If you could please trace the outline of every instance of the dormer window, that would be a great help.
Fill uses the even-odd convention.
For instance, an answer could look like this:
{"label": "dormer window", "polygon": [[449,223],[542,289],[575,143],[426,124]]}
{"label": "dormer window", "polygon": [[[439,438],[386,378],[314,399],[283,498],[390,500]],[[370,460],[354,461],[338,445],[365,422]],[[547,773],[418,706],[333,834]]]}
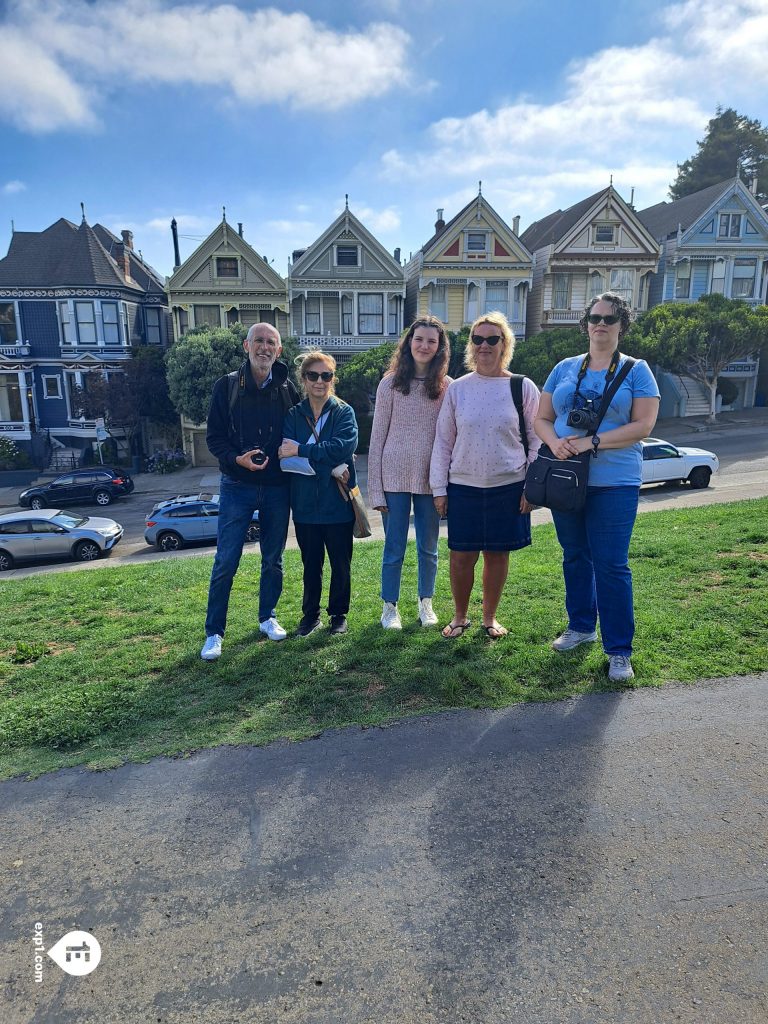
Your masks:
{"label": "dormer window", "polygon": [[237,258],[223,257],[216,257],[216,277],[221,278],[239,278],[239,266]]}
{"label": "dormer window", "polygon": [[741,214],[720,214],[719,223],[718,238],[739,238],[741,234]]}
{"label": "dormer window", "polygon": [[338,245],[336,248],[336,265],[340,267],[359,267],[359,250],[357,245]]}
{"label": "dormer window", "polygon": [[608,244],[613,244],[615,240],[615,226],[612,224],[595,224],[595,234],[594,239],[595,243]]}

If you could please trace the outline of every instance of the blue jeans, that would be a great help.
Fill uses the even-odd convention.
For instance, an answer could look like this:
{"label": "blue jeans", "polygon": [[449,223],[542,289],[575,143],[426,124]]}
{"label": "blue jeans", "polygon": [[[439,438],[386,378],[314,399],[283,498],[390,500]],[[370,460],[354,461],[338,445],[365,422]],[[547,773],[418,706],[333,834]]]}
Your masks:
{"label": "blue jeans", "polygon": [[382,515],[385,533],[385,542],[383,555],[381,595],[384,602],[397,603],[400,591],[402,567],[407,544],[411,505],[413,501],[414,520],[418,560],[418,598],[432,597],[434,593],[438,557],[439,517],[435,509],[432,495],[414,494],[403,492],[384,492],[388,511]]}
{"label": "blue jeans", "polygon": [[263,622],[275,615],[275,607],[282,592],[283,578],[282,554],[286,543],[290,508],[290,495],[288,486],[268,486],[244,483],[222,475],[220,491],[217,550],[210,581],[206,622],[206,635],[224,635],[230,594],[233,580],[239,564],[247,530],[255,510],[259,510],[261,565],[259,600],[259,621]]}
{"label": "blue jeans", "polygon": [[558,539],[563,549],[563,567],[569,628],[582,633],[593,632],[599,615],[603,647],[607,655],[631,655],[634,630],[632,579],[628,561],[629,544],[637,512],[639,487],[624,486],[613,488],[588,488],[584,510],[573,513],[552,512]]}

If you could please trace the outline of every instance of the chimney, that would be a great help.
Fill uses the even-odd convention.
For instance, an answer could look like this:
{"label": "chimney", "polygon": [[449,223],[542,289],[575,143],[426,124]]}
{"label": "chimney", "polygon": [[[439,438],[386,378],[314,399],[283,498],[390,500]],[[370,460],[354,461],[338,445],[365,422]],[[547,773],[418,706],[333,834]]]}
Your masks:
{"label": "chimney", "polygon": [[756,197],[758,192],[758,180],[757,176],[753,176],[750,180],[748,188],[752,195]]}
{"label": "chimney", "polygon": [[401,249],[398,247],[394,249],[394,259],[399,265],[401,261]]}
{"label": "chimney", "polygon": [[128,249],[133,249],[133,233],[129,230],[123,229],[121,233],[124,246]]}
{"label": "chimney", "polygon": [[435,233],[441,232],[445,227],[445,222],[443,218],[444,208],[437,208],[437,220],[435,224]]}
{"label": "chimney", "polygon": [[178,269],[180,265],[180,257],[177,224],[175,218],[173,218],[171,224],[171,229],[173,238],[174,250],[174,270]]}
{"label": "chimney", "polygon": [[239,237],[243,238],[243,226],[242,222],[238,222],[238,233]]}
{"label": "chimney", "polygon": [[519,235],[520,215],[516,215],[513,219],[513,232],[516,236]]}

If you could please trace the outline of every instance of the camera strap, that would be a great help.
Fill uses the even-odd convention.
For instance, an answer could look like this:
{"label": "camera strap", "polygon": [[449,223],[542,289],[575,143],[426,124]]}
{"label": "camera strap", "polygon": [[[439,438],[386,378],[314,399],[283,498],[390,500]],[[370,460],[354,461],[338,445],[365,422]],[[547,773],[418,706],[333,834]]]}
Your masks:
{"label": "camera strap", "polygon": [[597,422],[594,430],[591,434],[597,434],[603,418],[608,409],[613,398],[624,380],[637,361],[632,357],[627,356],[620,370],[610,384],[606,384],[599,409],[597,413]]}
{"label": "camera strap", "polygon": [[[590,355],[587,351],[582,361],[579,371],[573,398],[574,404],[573,408],[576,408],[576,401],[581,398],[580,389],[590,363]],[[607,371],[604,389],[602,398],[605,397],[606,391],[613,379],[621,359],[621,354],[617,348],[614,352]]]}

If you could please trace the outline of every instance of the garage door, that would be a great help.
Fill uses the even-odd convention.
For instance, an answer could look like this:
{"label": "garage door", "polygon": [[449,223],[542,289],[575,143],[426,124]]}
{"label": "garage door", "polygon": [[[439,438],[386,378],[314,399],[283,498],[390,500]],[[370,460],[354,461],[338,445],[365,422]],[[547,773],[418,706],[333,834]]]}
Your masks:
{"label": "garage door", "polygon": [[213,466],[217,466],[218,464],[216,459],[210,452],[207,446],[204,432],[196,432],[193,436],[194,456],[194,463],[196,467]]}

